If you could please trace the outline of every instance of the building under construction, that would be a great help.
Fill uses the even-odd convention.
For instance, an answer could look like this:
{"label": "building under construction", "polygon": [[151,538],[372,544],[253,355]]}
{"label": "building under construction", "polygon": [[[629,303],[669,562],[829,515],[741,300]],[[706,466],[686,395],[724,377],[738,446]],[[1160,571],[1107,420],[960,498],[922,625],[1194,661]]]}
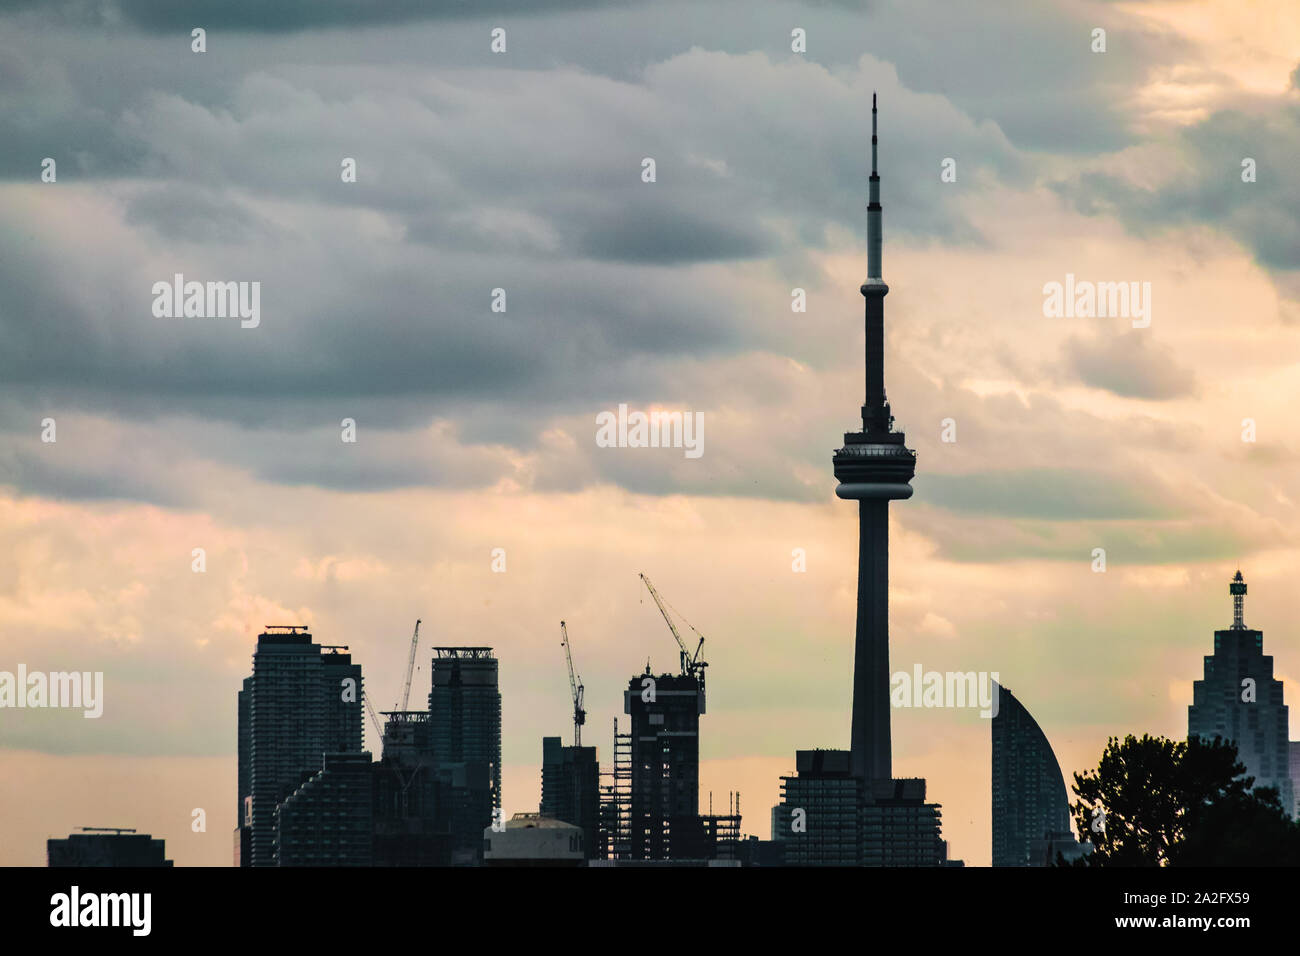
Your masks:
{"label": "building under construction", "polygon": [[705,708],[705,696],[697,677],[667,674],[652,675],[648,667],[643,674],[632,678],[624,695],[624,712],[631,717],[630,749],[631,768],[628,840],[631,858],[656,860],[705,858],[710,855],[705,844],[703,824],[699,814],[699,719]]}
{"label": "building under construction", "polygon": [[374,765],[374,866],[427,866],[474,865],[482,860],[481,832],[492,811],[489,764],[485,761],[441,762],[434,757],[430,742],[430,713],[405,711],[385,713],[383,759]]}
{"label": "building under construction", "polygon": [[613,750],[614,756],[612,768],[602,775],[608,782],[602,784],[600,814],[601,833],[599,839],[602,851],[600,855],[610,860],[628,860],[632,858],[630,840],[631,784],[632,775],[631,762],[631,734],[619,733],[619,720],[615,717],[613,731]]}
{"label": "building under construction", "polygon": [[730,856],[739,840],[740,817],[737,797],[726,815],[699,814],[699,719],[705,712],[705,662],[700,658],[704,639],[688,622],[682,622],[700,638],[693,652],[687,646],[664,601],[648,578],[639,576],[679,646],[680,674],[653,674],[648,661],[645,672],[632,678],[624,694],[624,713],[630,717],[629,733],[620,735],[616,719],[614,727],[614,760],[609,782],[602,789],[601,827],[608,858],[617,861],[667,861],[710,860]]}

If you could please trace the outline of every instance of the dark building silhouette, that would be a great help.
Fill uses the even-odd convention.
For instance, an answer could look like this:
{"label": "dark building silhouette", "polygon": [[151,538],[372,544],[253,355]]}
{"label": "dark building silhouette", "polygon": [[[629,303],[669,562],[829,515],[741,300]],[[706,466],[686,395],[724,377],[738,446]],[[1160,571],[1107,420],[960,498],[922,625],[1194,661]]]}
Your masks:
{"label": "dark building silhouette", "polygon": [[86,832],[70,834],[67,839],[47,839],[47,863],[49,867],[173,867],[173,861],[166,859],[165,841],[130,829],[110,828],[83,828]]}
{"label": "dark building silhouette", "polygon": [[600,773],[596,747],[576,746],[563,746],[559,737],[544,737],[543,744],[542,788],[539,809],[540,815],[577,826],[582,831],[584,852],[589,858],[605,856],[600,845]]}
{"label": "dark building silhouette", "polygon": [[[439,785],[438,763],[432,757],[428,735],[429,716],[428,712],[389,712],[384,726],[382,759],[373,765],[373,858],[375,866],[444,866],[451,864],[452,848],[448,804]],[[490,798],[484,773],[482,791],[490,812]]]}
{"label": "dark building silhouette", "polygon": [[783,844],[785,864],[797,866],[823,865],[838,866],[857,866],[861,861],[860,807],[863,801],[863,782],[853,774],[851,752],[843,750],[805,750],[796,752],[796,775],[781,777],[782,802],[773,811],[773,841]]}
{"label": "dark building silhouette", "polygon": [[876,866],[899,867],[941,866],[947,862],[947,847],[941,837],[941,807],[925,800],[925,780],[912,778],[863,781],[852,772],[852,752],[840,750],[814,750],[796,752],[796,775],[782,777],[782,803],[776,808],[774,838],[783,845],[784,864],[795,866]]}
{"label": "dark building silhouette", "polygon": [[234,832],[234,866],[250,866],[252,859],[252,802],[251,773],[252,733],[250,705],[252,695],[253,677],[244,678],[241,689],[237,695],[237,826]]}
{"label": "dark building silhouette", "polygon": [[[501,806],[501,700],[498,681],[498,663],[490,647],[434,647],[429,703],[428,746],[434,760],[444,764],[481,762],[487,765],[491,786],[491,808],[500,810]],[[478,829],[491,824],[491,812]]]}
{"label": "dark building silhouette", "polygon": [[645,673],[631,679],[624,695],[624,712],[631,716],[630,749],[631,770],[628,830],[631,860],[705,859],[711,852],[699,812],[699,719],[705,710],[704,692],[698,677],[664,674],[653,676],[648,666]]}
{"label": "dark building silhouette", "polygon": [[373,802],[373,763],[369,753],[324,754],[322,769],[313,774],[277,806],[275,812],[275,851],[278,866],[372,866]]}
{"label": "dark building silhouette", "polygon": [[1289,742],[1289,761],[1294,803],[1293,816],[1300,818],[1300,742],[1293,741]]}
{"label": "dark building silhouette", "polygon": [[426,712],[387,713],[382,760],[374,764],[374,866],[434,866],[473,865],[481,862],[483,825],[493,817],[490,767],[486,761],[449,763],[438,761],[433,755],[429,737],[430,715]]}
{"label": "dark building silhouette", "polygon": [[1273,657],[1263,654],[1263,632],[1244,626],[1244,600],[1247,589],[1241,571],[1237,571],[1229,586],[1233,602],[1233,625],[1228,629],[1214,631],[1214,654],[1204,657],[1204,678],[1194,682],[1193,703],[1188,709],[1188,735],[1210,740],[1219,737],[1237,744],[1239,761],[1245,765],[1247,775],[1254,777],[1254,787],[1276,787],[1282,806],[1293,814],[1296,807],[1291,776],[1288,708],[1284,702],[1282,681],[1273,678]]}
{"label": "dark building silhouette", "polygon": [[862,842],[861,866],[917,867],[961,865],[960,861],[948,862],[946,844],[941,835],[941,809],[939,803],[926,803],[926,781],[922,778],[893,778],[872,781],[860,811],[861,838]]}
{"label": "dark building silhouette", "polygon": [[496,662],[488,648],[436,648],[430,696],[434,711],[388,713],[380,761],[361,749],[362,672],[342,647],[316,646],[304,628],[269,628],[259,639],[252,676],[245,680],[238,697],[238,772],[240,825],[236,832],[236,864],[296,866],[422,866],[474,865],[482,862],[482,830],[492,822],[494,799],[499,801],[500,695],[496,686]]}
{"label": "dark building silhouette", "polygon": [[240,822],[235,845],[237,865],[276,866],[276,807],[304,782],[304,776],[320,770],[325,753],[360,753],[362,749],[361,702],[363,691],[360,665],[353,664],[346,648],[316,645],[304,627],[269,627],[258,639],[251,677],[245,680],[238,701],[238,771]]}
{"label": "dark building silhouette", "polygon": [[741,866],[778,867],[786,865],[785,856],[785,845],[779,841],[770,840],[764,841],[752,835],[738,841],[734,858]]}
{"label": "dark building silhouette", "polygon": [[1075,858],[1080,849],[1070,830],[1070,814],[1065,782],[1058,762],[1047,738],[1029,712],[1009,690],[995,684],[999,707],[991,721],[992,841],[992,865],[996,867],[1053,865],[1058,851],[1068,860]]}

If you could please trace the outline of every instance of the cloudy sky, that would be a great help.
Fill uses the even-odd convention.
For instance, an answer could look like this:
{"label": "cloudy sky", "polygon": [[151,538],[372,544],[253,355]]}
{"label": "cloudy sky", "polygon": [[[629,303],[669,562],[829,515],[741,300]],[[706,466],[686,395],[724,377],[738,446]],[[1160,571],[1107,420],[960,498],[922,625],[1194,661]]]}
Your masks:
{"label": "cloudy sky", "polygon": [[[0,720],[0,864],[44,864],[44,841],[81,825],[133,826],[163,837],[178,865],[229,864],[235,812],[235,695],[264,624],[308,623],[321,643],[350,645],[380,703],[397,696],[415,617],[427,644],[492,644],[502,662],[506,810],[537,809],[542,736],[572,733],[558,621],[567,619],[590,713],[585,734],[607,764],[623,685],[651,659],[658,671],[675,666],[675,644],[636,579],[641,570],[707,638],[710,689],[701,776],[717,807],[740,790],[746,831],[762,836],[796,749],[848,746],[857,531],[853,504],[836,500],[830,458],[862,404],[862,303],[871,91],[880,93],[888,394],[918,458],[914,499],[892,506],[892,668],[995,671],[1042,724],[1067,773],[1095,764],[1108,734],[1186,734],[1186,708],[1214,629],[1231,623],[1227,579],[1239,561],[1250,586],[1246,623],[1262,629],[1290,700],[1300,700],[1300,652],[1294,639],[1300,428],[1295,418],[1300,321],[1300,10],[1291,2],[809,2],[542,0],[496,2],[1,0],[0,46],[0,669],[103,671],[104,715],[5,709]],[[989,864],[989,726],[972,710],[895,710],[894,773],[928,778],[954,857]],[[703,413],[705,450],[598,448],[594,416],[619,405]],[[186,279],[261,282],[261,321],[155,317],[153,284]],[[1043,286],[1072,276],[1091,281],[1151,283],[1150,327],[1122,318],[1045,318]],[[191,832],[192,809],[206,809],[207,832]]]}

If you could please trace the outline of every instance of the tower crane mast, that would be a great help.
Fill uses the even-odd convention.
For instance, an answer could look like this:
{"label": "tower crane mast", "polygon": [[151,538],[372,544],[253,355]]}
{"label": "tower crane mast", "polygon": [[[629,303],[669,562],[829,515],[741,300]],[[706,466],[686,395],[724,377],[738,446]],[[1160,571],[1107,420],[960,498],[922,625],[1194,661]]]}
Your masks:
{"label": "tower crane mast", "polygon": [[576,676],[571,654],[571,646],[569,641],[565,622],[561,620],[562,642],[565,651],[574,709],[574,724],[575,746],[581,746],[581,728],[585,722],[584,696],[585,688]]}

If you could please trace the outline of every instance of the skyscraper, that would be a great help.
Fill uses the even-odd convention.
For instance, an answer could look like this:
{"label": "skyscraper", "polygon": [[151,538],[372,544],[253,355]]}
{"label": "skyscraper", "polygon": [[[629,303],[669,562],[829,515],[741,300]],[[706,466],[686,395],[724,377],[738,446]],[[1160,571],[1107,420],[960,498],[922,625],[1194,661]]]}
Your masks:
{"label": "skyscraper", "polygon": [[787,865],[806,866],[855,866],[860,864],[862,849],[860,822],[863,782],[852,773],[851,752],[842,750],[796,751],[796,775],[781,777],[782,803],[773,809],[772,839],[784,842],[784,861]]}
{"label": "skyscraper", "polygon": [[543,742],[542,788],[539,808],[540,814],[580,827],[584,836],[584,851],[589,858],[604,856],[599,837],[600,827],[600,776],[596,747],[574,746],[563,746],[560,737],[544,737]]}
{"label": "skyscraper", "polygon": [[1188,735],[1211,740],[1217,736],[1237,743],[1239,761],[1245,765],[1247,775],[1254,777],[1254,787],[1276,787],[1282,805],[1290,814],[1296,811],[1290,768],[1289,714],[1283,699],[1283,683],[1273,677],[1273,657],[1262,653],[1263,632],[1244,626],[1244,599],[1248,589],[1239,569],[1229,585],[1233,602],[1233,623],[1229,629],[1214,631],[1214,654],[1204,657],[1204,678],[1194,682],[1193,703],[1188,709]]}
{"label": "skyscraper", "polygon": [[[491,785],[491,807],[501,809],[501,698],[498,681],[498,663],[490,647],[435,647],[429,699],[428,746],[433,758],[441,764],[482,763],[486,765]],[[488,819],[483,821],[478,830],[492,822]]]}
{"label": "skyscraper", "polygon": [[883,370],[883,300],[889,289],[882,277],[881,258],[882,236],[876,102],[873,94],[872,121],[872,161],[868,210],[868,276],[860,291],[865,299],[865,324],[866,398],[861,410],[863,431],[844,434],[844,445],[833,457],[838,497],[859,502],[860,531],[851,746],[853,775],[864,781],[891,779],[890,693],[888,607],[888,501],[912,496],[910,483],[915,470],[915,452],[906,447],[904,433],[893,431],[893,418],[885,392]]}
{"label": "skyscraper", "polygon": [[274,627],[259,635],[251,677],[245,680],[238,702],[238,749],[241,822],[235,845],[239,865],[275,866],[275,812],[278,805],[304,781],[304,776],[320,770],[324,753],[362,752],[361,713],[363,688],[360,665],[353,664],[346,648],[316,645],[305,627]]}
{"label": "skyscraper", "polygon": [[1008,689],[997,686],[998,710],[991,721],[992,843],[992,866],[1052,865],[1058,850],[1069,860],[1078,854],[1070,828],[1070,816],[1065,781],[1048,739],[1028,711]]}

